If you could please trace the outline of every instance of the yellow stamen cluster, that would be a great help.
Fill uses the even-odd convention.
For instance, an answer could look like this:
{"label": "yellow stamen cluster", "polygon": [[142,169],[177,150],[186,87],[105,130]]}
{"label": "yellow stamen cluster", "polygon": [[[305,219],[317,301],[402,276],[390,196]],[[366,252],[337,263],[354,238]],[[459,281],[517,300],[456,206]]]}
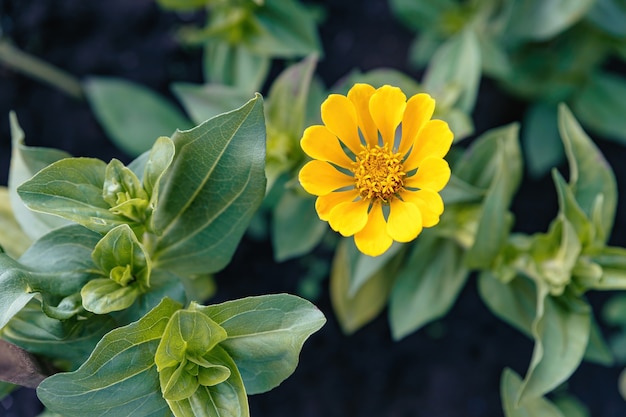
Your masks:
{"label": "yellow stamen cluster", "polygon": [[362,198],[367,199],[378,199],[387,204],[403,187],[403,179],[406,175],[401,160],[400,153],[393,153],[386,145],[382,147],[378,145],[374,147],[364,147],[356,157],[356,161],[353,164],[353,171],[357,190]]}

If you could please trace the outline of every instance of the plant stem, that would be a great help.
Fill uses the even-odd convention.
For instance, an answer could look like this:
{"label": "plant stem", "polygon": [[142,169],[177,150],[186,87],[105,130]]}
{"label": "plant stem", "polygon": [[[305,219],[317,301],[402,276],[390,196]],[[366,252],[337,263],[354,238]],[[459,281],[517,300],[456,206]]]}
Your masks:
{"label": "plant stem", "polygon": [[78,99],[83,99],[83,94],[82,86],[79,80],[66,72],[36,57],[26,53],[13,46],[8,40],[0,40],[0,62],[17,71],[57,88],[67,94]]}

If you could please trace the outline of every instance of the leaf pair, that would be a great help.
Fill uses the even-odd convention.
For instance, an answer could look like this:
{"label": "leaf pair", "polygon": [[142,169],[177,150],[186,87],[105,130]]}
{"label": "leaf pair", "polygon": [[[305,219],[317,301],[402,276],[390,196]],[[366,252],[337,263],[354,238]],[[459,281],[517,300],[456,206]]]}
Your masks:
{"label": "leaf pair", "polygon": [[39,397],[48,409],[69,417],[84,415],[85,402],[89,403],[92,415],[125,415],[142,416],[165,415],[169,409],[175,416],[248,416],[247,394],[264,392],[273,388],[295,371],[302,343],[325,323],[325,317],[307,301],[294,296],[281,294],[246,298],[208,306],[193,305],[182,311],[181,305],[166,298],[148,314],[135,323],[116,329],[105,335],[88,360],[77,371],[58,374],[48,378],[38,388]]}

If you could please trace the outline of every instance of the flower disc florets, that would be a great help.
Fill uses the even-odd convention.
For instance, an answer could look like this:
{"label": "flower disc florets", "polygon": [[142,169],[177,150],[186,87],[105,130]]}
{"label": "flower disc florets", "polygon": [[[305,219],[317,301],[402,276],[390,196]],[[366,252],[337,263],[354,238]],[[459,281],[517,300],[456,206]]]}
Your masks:
{"label": "flower disc florets", "polygon": [[355,84],[347,95],[331,94],[321,106],[322,125],[311,126],[305,130],[301,143],[303,150],[313,159],[300,170],[299,180],[305,190],[317,196],[316,209],[320,218],[329,222],[330,226],[344,236],[354,236],[356,245],[363,253],[374,256],[384,253],[394,241],[407,242],[416,238],[424,227],[436,226],[443,211],[443,201],[438,193],[447,183],[450,177],[450,169],[444,158],[452,143],[453,135],[446,122],[431,119],[436,104],[428,94],[417,94],[408,99],[399,88],[386,85],[376,89],[368,84]]}

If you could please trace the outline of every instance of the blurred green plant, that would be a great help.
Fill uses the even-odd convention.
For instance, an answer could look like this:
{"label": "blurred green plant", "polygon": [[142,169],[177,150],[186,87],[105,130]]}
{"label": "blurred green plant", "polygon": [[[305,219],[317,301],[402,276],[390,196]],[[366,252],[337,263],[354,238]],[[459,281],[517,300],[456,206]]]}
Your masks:
{"label": "blurred green plant", "polygon": [[83,416],[87,407],[95,413],[120,415],[249,416],[247,396],[274,388],[294,371],[303,342],[323,325],[326,319],[310,302],[287,294],[265,295],[205,306],[195,302],[210,299],[214,287],[211,275],[227,265],[255,212],[265,196],[265,128],[262,98],[258,95],[238,109],[215,116],[193,128],[158,138],[152,147],[127,165],[115,159],[108,163],[92,158],[75,158],[55,149],[27,147],[15,115],[11,114],[13,149],[8,193],[12,208],[3,206],[2,222],[11,226],[0,230],[0,284],[0,340],[2,393],[8,393],[15,384],[36,388],[39,397],[50,412],[66,416]]}
{"label": "blurred green plant", "polygon": [[[621,0],[516,0],[447,0],[434,3],[420,0],[389,0],[392,10],[400,21],[417,33],[409,58],[412,64],[420,68],[435,61],[440,64],[439,71],[426,73],[426,86],[450,82],[463,92],[464,110],[471,112],[481,74],[493,78],[505,91],[529,102],[521,136],[529,172],[535,176],[541,176],[563,160],[564,156],[555,121],[559,102],[566,102],[585,126],[602,136],[622,143],[626,143],[626,128],[623,115],[626,111],[626,79],[607,70],[606,65],[611,59],[624,61],[626,46],[626,3]],[[445,89],[440,89],[440,94],[446,94]]]}

